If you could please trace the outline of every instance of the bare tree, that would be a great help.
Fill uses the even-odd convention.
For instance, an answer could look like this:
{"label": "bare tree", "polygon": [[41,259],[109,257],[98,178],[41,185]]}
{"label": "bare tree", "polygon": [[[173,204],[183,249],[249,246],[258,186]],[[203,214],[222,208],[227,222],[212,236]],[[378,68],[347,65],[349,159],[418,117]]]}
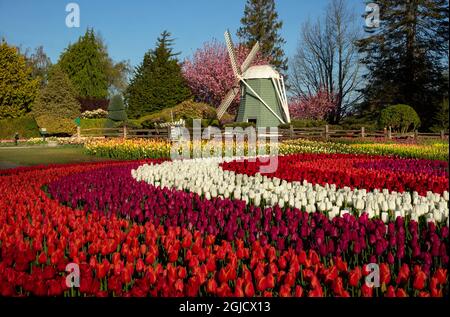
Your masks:
{"label": "bare tree", "polygon": [[352,107],[361,97],[357,91],[360,80],[360,69],[355,41],[359,38],[360,27],[356,25],[356,15],[349,9],[345,0],[331,0],[325,15],[314,23],[308,21],[302,26],[300,38],[296,54],[291,62],[290,84],[291,92],[295,95],[301,97],[309,95],[314,95],[325,88],[330,95],[335,97],[336,107],[330,118],[333,122],[339,122],[342,117],[350,111]]}

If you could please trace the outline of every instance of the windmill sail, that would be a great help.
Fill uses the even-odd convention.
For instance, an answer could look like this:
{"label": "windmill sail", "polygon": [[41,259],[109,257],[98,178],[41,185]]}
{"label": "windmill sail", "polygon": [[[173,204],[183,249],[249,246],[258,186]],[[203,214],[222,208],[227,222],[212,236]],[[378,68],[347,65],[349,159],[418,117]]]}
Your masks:
{"label": "windmill sail", "polygon": [[[230,89],[220,105],[217,110],[217,116],[220,120],[224,114],[231,104],[238,93],[239,92],[239,88],[237,87],[232,87],[234,88]],[[238,80],[237,83],[239,82]]]}
{"label": "windmill sail", "polygon": [[239,78],[241,75],[240,69],[238,66],[238,64],[234,49],[234,46],[232,41],[231,36],[228,30],[225,33],[225,39],[228,52],[234,75]]}
{"label": "windmill sail", "polygon": [[238,93],[239,91],[238,85],[241,79],[241,75],[248,69],[255,58],[260,48],[258,41],[256,44],[255,44],[247,57],[241,67],[238,67],[238,63],[235,52],[233,43],[229,31],[225,31],[225,38],[226,44],[232,67],[234,75],[236,76],[236,80],[233,84],[233,88],[229,90],[217,110],[217,116],[220,120],[229,107]]}

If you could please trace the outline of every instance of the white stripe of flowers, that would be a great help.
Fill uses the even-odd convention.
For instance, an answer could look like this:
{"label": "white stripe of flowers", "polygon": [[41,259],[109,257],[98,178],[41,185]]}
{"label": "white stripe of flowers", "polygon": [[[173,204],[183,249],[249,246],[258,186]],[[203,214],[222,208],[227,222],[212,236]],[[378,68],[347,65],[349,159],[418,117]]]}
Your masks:
{"label": "white stripe of flowers", "polygon": [[196,193],[208,199],[216,197],[245,200],[247,204],[253,204],[257,206],[273,206],[277,204],[281,207],[289,206],[304,210],[310,213],[318,211],[327,213],[330,219],[351,212],[361,215],[364,211],[368,213],[369,218],[380,217],[385,223],[400,216],[404,217],[409,215],[412,219],[417,221],[423,215],[428,222],[449,222],[449,211],[448,206],[449,194],[446,190],[442,195],[428,191],[426,196],[421,196],[416,192],[408,192],[400,193],[386,189],[369,191],[365,189],[336,188],[334,184],[322,186],[317,184],[313,185],[305,180],[301,182],[290,182],[257,174],[253,176],[223,170],[219,165],[221,162],[235,160],[239,158],[201,158],[197,159],[169,161],[153,165],[144,164],[131,172],[133,178],[160,187],[174,188]]}

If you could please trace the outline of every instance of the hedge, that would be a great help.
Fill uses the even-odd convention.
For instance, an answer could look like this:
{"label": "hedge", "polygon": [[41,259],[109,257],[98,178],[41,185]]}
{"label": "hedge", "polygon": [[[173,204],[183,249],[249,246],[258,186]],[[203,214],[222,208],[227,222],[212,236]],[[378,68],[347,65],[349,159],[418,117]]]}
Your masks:
{"label": "hedge", "polygon": [[0,120],[0,139],[13,139],[16,132],[18,132],[20,138],[40,137],[40,134],[38,126],[34,118],[29,115],[17,118],[12,118]]}

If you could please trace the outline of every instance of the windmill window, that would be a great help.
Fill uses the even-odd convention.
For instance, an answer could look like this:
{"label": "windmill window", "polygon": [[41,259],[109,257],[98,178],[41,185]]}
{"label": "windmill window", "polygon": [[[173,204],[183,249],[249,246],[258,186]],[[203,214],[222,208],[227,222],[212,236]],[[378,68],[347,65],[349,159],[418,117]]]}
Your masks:
{"label": "windmill window", "polygon": [[252,123],[256,125],[257,123],[257,119],[255,118],[248,118],[247,121],[248,123]]}

